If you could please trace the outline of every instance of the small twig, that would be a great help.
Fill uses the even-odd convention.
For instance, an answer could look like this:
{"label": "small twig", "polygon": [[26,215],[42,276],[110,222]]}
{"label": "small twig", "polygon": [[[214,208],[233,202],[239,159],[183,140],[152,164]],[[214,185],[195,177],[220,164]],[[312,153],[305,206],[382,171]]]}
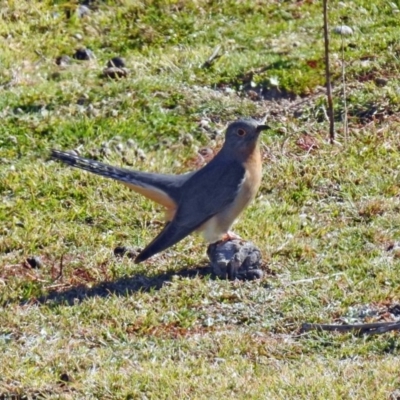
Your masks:
{"label": "small twig", "polygon": [[327,4],[328,0],[323,0],[323,5],[324,27],[324,33],[325,55],[325,61],[326,83],[327,93],[328,109],[328,113],[330,125],[329,136],[331,144],[334,144],[335,140],[334,119],[333,104],[331,86],[330,70],[329,61],[329,40],[328,25]]}
{"label": "small twig", "polygon": [[326,120],[329,121],[329,117],[326,109],[325,106],[322,105],[321,109],[322,109],[323,114]]}
{"label": "small twig", "polygon": [[35,49],[34,51],[39,57],[45,61],[46,59],[46,58],[43,53],[39,50]]}
{"label": "small twig", "polygon": [[41,58],[34,64],[37,65],[38,65],[43,62],[47,61],[46,57],[44,55],[41,51],[36,49],[35,51],[34,49],[35,53]]}
{"label": "small twig", "polygon": [[382,323],[377,323],[355,324],[340,325],[328,324],[323,324],[303,323],[302,325],[301,332],[307,332],[312,330],[344,332],[356,331],[360,334],[382,334],[391,331],[396,330],[400,330],[400,322],[384,322]]}
{"label": "small twig", "polygon": [[218,45],[214,50],[212,54],[201,66],[201,68],[206,69],[210,68],[215,62],[218,59],[223,55],[219,53],[222,47],[221,45]]}
{"label": "small twig", "polygon": [[260,122],[262,123],[260,124],[265,124],[270,114],[270,112],[267,112]]}
{"label": "small twig", "polygon": [[72,285],[67,283],[63,283],[59,284],[55,284],[47,286],[46,287],[47,290],[59,289],[60,288],[72,287]]}
{"label": "small twig", "polygon": [[299,280],[290,282],[287,284],[292,285],[294,285],[303,283],[307,283],[322,279],[330,279],[337,276],[344,275],[343,271],[339,273],[337,273],[330,275],[304,279]]}
{"label": "small twig", "polygon": [[342,76],[343,96],[344,116],[343,122],[344,126],[344,134],[345,140],[347,143],[348,139],[348,120],[347,105],[346,82],[345,63],[345,59],[344,40],[344,36],[342,33]]}
{"label": "small twig", "polygon": [[63,277],[63,263],[64,255],[66,254],[62,254],[61,257],[60,262],[59,271],[58,275],[54,278],[52,283],[54,283],[60,279],[64,278]]}
{"label": "small twig", "polygon": [[12,74],[12,78],[6,82],[0,84],[0,88],[8,89],[9,88],[17,84],[18,80],[18,73],[16,70],[12,70],[11,72]]}

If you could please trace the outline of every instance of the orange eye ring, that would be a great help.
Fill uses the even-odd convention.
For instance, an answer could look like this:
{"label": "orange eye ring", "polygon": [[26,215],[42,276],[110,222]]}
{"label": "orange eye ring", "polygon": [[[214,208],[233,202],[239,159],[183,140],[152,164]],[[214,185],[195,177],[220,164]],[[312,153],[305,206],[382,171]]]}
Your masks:
{"label": "orange eye ring", "polygon": [[239,128],[237,131],[237,135],[242,137],[246,135],[246,131],[243,129]]}

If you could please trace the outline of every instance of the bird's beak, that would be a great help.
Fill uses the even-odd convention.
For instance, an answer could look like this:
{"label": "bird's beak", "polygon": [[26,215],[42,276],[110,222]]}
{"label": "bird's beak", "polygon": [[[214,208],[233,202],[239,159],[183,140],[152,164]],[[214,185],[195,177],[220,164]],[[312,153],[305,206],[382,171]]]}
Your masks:
{"label": "bird's beak", "polygon": [[258,125],[256,129],[256,132],[259,133],[262,131],[266,130],[270,130],[271,128],[270,126],[266,125]]}

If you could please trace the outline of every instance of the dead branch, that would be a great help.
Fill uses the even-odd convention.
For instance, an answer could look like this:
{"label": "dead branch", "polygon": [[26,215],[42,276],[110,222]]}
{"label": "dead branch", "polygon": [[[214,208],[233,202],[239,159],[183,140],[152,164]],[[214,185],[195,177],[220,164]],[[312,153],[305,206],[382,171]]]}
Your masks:
{"label": "dead branch", "polygon": [[329,324],[325,324],[303,323],[301,328],[301,332],[307,332],[313,330],[323,331],[338,332],[346,332],[355,331],[360,335],[365,334],[369,335],[376,334],[382,334],[387,332],[396,330],[400,330],[400,322],[383,322],[381,323],[352,324],[341,325]]}

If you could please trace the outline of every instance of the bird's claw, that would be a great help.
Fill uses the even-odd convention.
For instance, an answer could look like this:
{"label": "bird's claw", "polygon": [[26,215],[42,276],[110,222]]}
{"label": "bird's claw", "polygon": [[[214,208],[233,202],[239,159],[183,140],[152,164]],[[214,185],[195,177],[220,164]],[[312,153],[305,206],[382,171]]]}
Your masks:
{"label": "bird's claw", "polygon": [[224,242],[234,240],[243,240],[240,236],[231,231],[229,231],[223,235],[220,241],[220,242]]}

